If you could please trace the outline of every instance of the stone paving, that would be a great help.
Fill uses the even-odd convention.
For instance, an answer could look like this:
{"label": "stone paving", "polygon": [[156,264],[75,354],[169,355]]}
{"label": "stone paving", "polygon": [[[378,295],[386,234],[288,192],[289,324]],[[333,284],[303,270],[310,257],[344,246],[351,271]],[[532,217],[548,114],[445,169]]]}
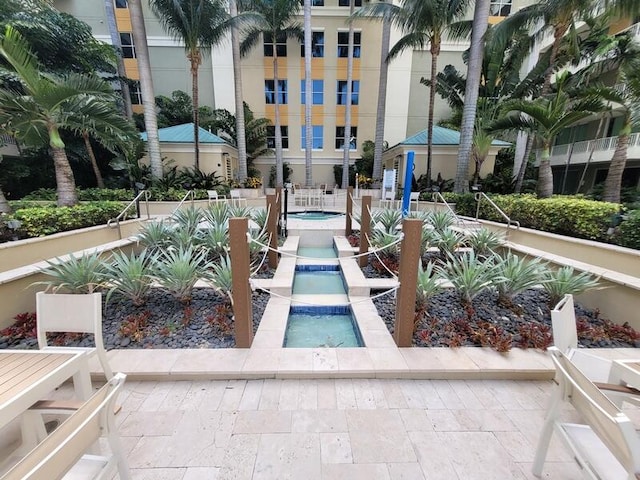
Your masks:
{"label": "stone paving", "polygon": [[[532,479],[530,468],[552,385],[550,381],[343,379],[262,379],[254,380],[147,382],[128,382],[120,399],[123,409],[116,417],[134,479],[165,480],[232,479],[276,480],[289,479],[407,479],[411,480]],[[559,442],[554,438],[543,477],[569,480],[582,478],[579,470]]]}

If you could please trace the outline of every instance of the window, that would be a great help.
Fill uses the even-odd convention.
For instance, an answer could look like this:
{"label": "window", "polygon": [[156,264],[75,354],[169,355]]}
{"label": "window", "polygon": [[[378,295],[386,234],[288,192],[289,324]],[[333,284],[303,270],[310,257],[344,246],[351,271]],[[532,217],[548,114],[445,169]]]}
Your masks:
{"label": "window", "polygon": [[512,0],[491,0],[490,7],[490,16],[496,16],[505,17],[510,14],[512,4]]}
{"label": "window", "polygon": [[[316,58],[320,58],[324,57],[324,32],[312,32],[312,57]],[[301,57],[305,57],[304,46],[304,42],[302,42],[301,47]]]}
{"label": "window", "polygon": [[[265,80],[265,100],[266,104],[275,104],[275,95],[274,80]],[[287,104],[287,80],[278,80],[278,104]]]}
{"label": "window", "polygon": [[[336,105],[346,105],[347,101],[347,81],[338,80],[337,85],[337,98]],[[355,79],[352,83],[352,105],[358,105],[359,101],[359,81]]]}
{"label": "window", "polygon": [[[340,127],[336,127],[336,132],[335,149],[342,149],[344,145],[345,126]],[[355,150],[357,147],[357,127],[351,127],[350,150]]]}
{"label": "window", "polygon": [[[323,105],[323,90],[324,80],[312,80],[312,104],[319,105]],[[301,80],[301,104],[305,104],[305,95],[306,91],[305,86],[305,80]]]}
{"label": "window", "polygon": [[[267,134],[267,148],[275,148],[275,126],[266,126]],[[289,149],[288,126],[282,126],[281,124],[280,128],[282,139],[282,149]]]}
{"label": "window", "polygon": [[[348,58],[348,32],[338,32],[338,57],[343,58]],[[354,43],[353,58],[360,58],[361,44],[361,32],[354,32]]]}
{"label": "window", "polygon": [[287,42],[286,35],[283,33],[278,34],[276,41],[274,45],[273,36],[269,33],[264,33],[264,56],[269,57],[274,57],[274,46],[275,46],[277,55],[279,57],[287,57]]}
{"label": "window", "polygon": [[[312,149],[323,149],[323,125],[312,125],[312,136],[313,134],[312,143]],[[302,150],[306,150],[306,126],[302,124],[301,131],[302,131],[301,138],[301,146]]]}
{"label": "window", "polygon": [[[320,6],[324,6],[324,0],[311,0],[311,6],[314,7]],[[304,0],[300,0],[300,5],[303,6],[304,4]]]}
{"label": "window", "polygon": [[140,81],[133,81],[129,86],[131,102],[134,105],[142,105],[143,101],[142,100],[142,94],[140,85]]}
{"label": "window", "polygon": [[120,33],[120,39],[123,58],[136,58],[135,48],[133,42],[133,38],[131,33]]}
{"label": "window", "polygon": [[127,1],[128,0],[115,0],[115,7],[118,8],[128,8]]}
{"label": "window", "polygon": [[[339,0],[338,2],[338,6],[345,7],[349,7],[350,5],[350,0]],[[355,0],[354,5],[356,7],[361,7],[362,5],[362,0]]]}

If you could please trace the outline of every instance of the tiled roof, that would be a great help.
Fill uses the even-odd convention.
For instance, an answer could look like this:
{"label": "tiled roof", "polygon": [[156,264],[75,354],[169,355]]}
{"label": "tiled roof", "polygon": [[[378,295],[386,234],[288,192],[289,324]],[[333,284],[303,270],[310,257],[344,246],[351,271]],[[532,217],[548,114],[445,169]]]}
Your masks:
{"label": "tiled roof", "polygon": [[[454,130],[438,126],[433,126],[433,145],[459,145],[460,139],[460,133]],[[427,130],[425,129],[407,138],[398,144],[400,145],[427,145]],[[498,140],[494,140],[491,145],[498,146],[509,146],[510,143]]]}
{"label": "tiled roof", "polygon": [[[178,125],[159,129],[158,132],[160,142],[169,143],[194,143],[194,127],[193,123],[188,123],[186,124]],[[226,143],[222,138],[200,127],[199,128],[199,143],[204,144],[222,144]],[[147,140],[147,136],[146,131],[140,134],[141,138],[145,141]]]}

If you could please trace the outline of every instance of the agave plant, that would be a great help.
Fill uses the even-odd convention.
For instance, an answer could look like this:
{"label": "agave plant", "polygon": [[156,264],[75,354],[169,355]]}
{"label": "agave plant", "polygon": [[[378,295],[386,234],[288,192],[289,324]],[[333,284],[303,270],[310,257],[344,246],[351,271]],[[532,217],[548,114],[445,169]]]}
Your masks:
{"label": "agave plant", "polygon": [[205,230],[200,238],[201,245],[207,250],[209,259],[214,261],[226,255],[229,249],[229,239],[228,228],[223,224],[214,224]]}
{"label": "agave plant", "polygon": [[52,288],[54,292],[63,289],[72,293],[83,294],[96,292],[103,286],[103,275],[105,271],[105,263],[98,252],[90,254],[85,254],[78,257],[71,255],[65,260],[56,257],[54,262],[48,261],[48,266],[42,271],[49,279],[37,282],[33,285],[46,285],[47,289]]}
{"label": "agave plant", "polygon": [[439,211],[432,212],[428,219],[428,220],[437,232],[441,233],[450,227],[455,223],[455,220],[451,214],[447,211],[441,210],[437,210]]}
{"label": "agave plant", "polygon": [[153,277],[160,285],[168,290],[176,299],[185,304],[190,302],[192,291],[197,281],[204,276],[206,271],[211,265],[206,259],[206,251],[197,251],[190,247],[188,248],[170,248],[162,253],[155,265]]}
{"label": "agave plant", "polygon": [[439,277],[434,272],[433,264],[429,263],[425,269],[420,263],[419,267],[417,281],[417,302],[423,306],[427,306],[431,297],[438,293],[442,288],[439,282]]}
{"label": "agave plant", "polygon": [[591,288],[597,287],[599,283],[597,278],[587,272],[575,273],[573,267],[565,266],[555,270],[548,270],[543,277],[543,286],[549,295],[549,305],[552,307],[558,303],[565,294],[570,294],[577,295]]}
{"label": "agave plant", "polygon": [[499,281],[500,277],[496,273],[495,264],[492,258],[481,263],[474,252],[466,252],[462,255],[457,257],[450,255],[446,264],[442,267],[437,267],[438,274],[453,284],[453,285],[460,294],[462,305],[469,305],[477,295],[491,287],[495,281]]}
{"label": "agave plant", "polygon": [[262,260],[260,256],[264,254],[263,247],[259,244],[267,245],[269,244],[270,236],[265,230],[261,230],[260,232],[254,231],[251,234],[252,239],[257,240],[249,242],[250,263],[252,269]]}
{"label": "agave plant", "polygon": [[191,230],[187,228],[178,227],[170,231],[170,236],[167,243],[167,247],[173,247],[179,249],[185,249],[191,247],[198,247],[202,242],[202,238],[205,234],[205,230]]}
{"label": "agave plant", "polygon": [[464,245],[464,236],[459,232],[450,228],[446,228],[441,231],[436,230],[435,244],[440,251],[442,255],[446,256],[453,255],[458,248]]}
{"label": "agave plant", "polygon": [[179,226],[181,230],[186,230],[190,234],[195,234],[198,229],[203,218],[202,211],[198,208],[191,207],[178,210],[170,217]]}
{"label": "agave plant", "polygon": [[436,242],[439,236],[435,230],[429,225],[423,224],[421,234],[421,256],[431,247],[436,245]]}
{"label": "agave plant", "polygon": [[478,256],[487,257],[493,254],[496,249],[504,243],[504,238],[492,231],[485,228],[481,228],[471,233],[467,236],[466,243],[475,251]]}
{"label": "agave plant", "polygon": [[398,230],[401,225],[403,217],[401,212],[397,210],[386,210],[379,210],[372,213],[372,224],[375,228],[379,224],[381,225],[383,231],[396,236]]}
{"label": "agave plant", "polygon": [[521,258],[514,254],[508,252],[507,256],[496,264],[496,273],[502,280],[496,284],[498,295],[498,302],[504,305],[511,305],[515,295],[535,286],[541,284],[546,271],[545,267],[539,259],[529,260]]}
{"label": "agave plant", "polygon": [[208,206],[208,208],[204,210],[203,217],[205,221],[212,225],[223,225],[227,224],[229,217],[229,207],[227,203],[221,202],[216,202]]}
{"label": "agave plant", "polygon": [[219,263],[214,263],[211,269],[206,272],[206,280],[212,284],[216,289],[231,298],[232,286],[232,277],[231,262],[229,256],[220,257]]}
{"label": "agave plant", "polygon": [[111,258],[113,262],[105,266],[105,270],[104,277],[108,286],[110,287],[107,295],[107,301],[114,294],[130,299],[133,304],[137,306],[143,305],[150,290],[153,280],[153,267],[157,258],[157,254],[144,250],[138,255],[132,253],[128,256],[121,252],[115,252]]}
{"label": "agave plant", "polygon": [[138,237],[139,242],[148,249],[154,251],[163,249],[169,245],[172,234],[174,228],[162,221],[152,221],[154,222],[145,223]]}
{"label": "agave plant", "polygon": [[259,230],[261,231],[266,229],[268,218],[268,209],[256,209],[251,212],[251,220],[257,225]]}
{"label": "agave plant", "polygon": [[[398,261],[400,249],[399,243],[392,244],[398,240],[397,232],[395,235],[382,230],[373,230],[370,240],[370,244],[376,249],[382,250],[378,254],[382,262],[387,268],[381,267],[380,271],[390,270],[392,272],[397,273],[398,269]],[[376,268],[376,262],[372,265]]]}
{"label": "agave plant", "polygon": [[242,217],[251,218],[252,209],[250,207],[235,205],[237,206],[230,206],[229,209],[229,217]]}

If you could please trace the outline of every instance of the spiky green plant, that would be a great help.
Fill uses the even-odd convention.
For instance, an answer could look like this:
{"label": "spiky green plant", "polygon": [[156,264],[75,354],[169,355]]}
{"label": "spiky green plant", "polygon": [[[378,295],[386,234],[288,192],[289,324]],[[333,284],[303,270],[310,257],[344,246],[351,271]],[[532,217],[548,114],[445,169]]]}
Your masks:
{"label": "spiky green plant", "polygon": [[439,211],[432,212],[428,219],[430,223],[436,231],[441,233],[450,227],[455,223],[455,219],[448,211],[442,210],[437,210]]}
{"label": "spiky green plant", "polygon": [[138,240],[144,247],[153,251],[161,250],[165,248],[169,245],[173,229],[168,224],[161,220],[162,221],[153,221],[144,224],[138,236]]}
{"label": "spiky green plant", "polygon": [[133,304],[137,306],[143,305],[150,290],[153,280],[152,275],[157,256],[156,252],[151,254],[148,250],[144,250],[138,255],[132,252],[129,256],[122,252],[115,252],[111,258],[112,263],[105,265],[105,272],[104,276],[108,291],[106,298],[108,303],[110,298],[113,294],[130,299]]}
{"label": "spiky green plant", "polygon": [[421,234],[421,256],[430,248],[436,245],[436,242],[439,236],[435,230],[429,225],[423,224]]}
{"label": "spiky green plant", "polygon": [[434,271],[433,264],[429,263],[425,269],[420,263],[419,267],[417,281],[417,303],[426,307],[433,296],[443,289],[442,288],[439,282],[439,277]]}
{"label": "spiky green plant", "polygon": [[257,240],[249,242],[250,263],[252,268],[256,267],[261,260],[262,262],[262,255],[264,254],[263,247],[259,244],[268,245],[269,243],[270,237],[268,232],[263,230],[261,231],[252,231],[251,233],[252,239]]}
{"label": "spiky green plant", "polygon": [[555,270],[548,270],[543,277],[543,286],[549,295],[549,303],[550,307],[555,306],[565,294],[577,295],[589,289],[597,287],[599,283],[599,279],[587,272],[575,273],[573,267],[565,266]]}
{"label": "spiky green plant", "polygon": [[380,254],[389,255],[398,255],[400,251],[400,243],[396,243],[395,245],[390,245],[398,240],[398,232],[393,233],[382,230],[374,230],[369,238],[371,246],[377,249],[381,249]]}
{"label": "spiky green plant", "polygon": [[197,251],[190,247],[188,248],[170,248],[163,252],[155,263],[153,277],[159,284],[170,292],[176,299],[185,304],[190,302],[193,288],[198,280],[204,277],[206,270],[212,266],[206,259],[206,251]]}
{"label": "spiky green plant", "polygon": [[93,293],[100,290],[103,285],[103,275],[105,271],[105,260],[103,260],[98,252],[90,254],[85,254],[77,257],[73,255],[69,255],[65,260],[56,257],[55,262],[47,261],[48,265],[42,272],[47,276],[46,280],[36,282],[32,285],[46,285],[48,290],[50,287],[54,292],[60,289],[66,290],[72,293],[80,294]]}
{"label": "spiky green plant", "polygon": [[507,305],[512,304],[513,297],[517,294],[542,283],[546,270],[545,265],[538,259],[529,260],[521,258],[514,254],[508,253],[504,258],[496,262],[496,274],[501,277],[501,281],[496,283],[496,287],[498,292],[498,302]]}
{"label": "spiky green plant", "polygon": [[446,228],[441,231],[436,230],[435,244],[443,255],[447,256],[449,255],[453,255],[458,248],[463,246],[464,242],[464,236],[459,232],[450,228]]}
{"label": "spiky green plant", "polygon": [[258,230],[262,231],[262,230],[266,229],[268,218],[268,209],[256,209],[251,212],[251,220],[258,226]]}
{"label": "spiky green plant", "polygon": [[468,246],[472,248],[478,256],[487,257],[493,254],[497,248],[501,246],[504,242],[503,237],[490,230],[482,228],[470,233],[467,237],[466,242]]}
{"label": "spiky green plant", "polygon": [[215,289],[222,293],[231,297],[232,287],[232,277],[231,262],[228,256],[220,257],[220,262],[213,264],[211,270],[207,270],[206,277],[207,281],[213,285]]}
{"label": "spiky green plant", "polygon": [[199,227],[203,219],[203,214],[201,208],[190,207],[182,209],[176,211],[172,214],[171,218],[182,230],[186,230],[190,234],[195,234]]}
{"label": "spiky green plant", "polygon": [[200,239],[202,245],[208,252],[208,258],[213,261],[214,261],[226,255],[229,249],[229,236],[227,227],[223,224],[214,224],[204,231]]}
{"label": "spiky green plant", "polygon": [[463,255],[457,256],[450,255],[448,260],[445,265],[441,267],[437,267],[438,274],[452,283],[460,295],[462,305],[469,305],[477,295],[490,288],[495,281],[500,279],[496,273],[493,259],[489,259],[483,262],[479,261],[474,252],[465,252]]}
{"label": "spiky green plant", "polygon": [[372,214],[372,225],[376,228],[380,225],[383,231],[396,236],[398,230],[401,225],[403,219],[401,211],[395,210],[386,210],[378,210]]}
{"label": "spiky green plant", "polygon": [[192,230],[189,228],[183,228],[182,226],[178,226],[170,231],[170,235],[167,244],[166,249],[170,246],[179,249],[183,249],[191,247],[197,248],[202,242],[202,238],[205,234],[205,230]]}
{"label": "spiky green plant", "polygon": [[215,202],[206,208],[203,213],[203,217],[205,221],[212,225],[222,224],[223,225],[227,223],[229,218],[229,207],[227,203],[221,202]]}
{"label": "spiky green plant", "polygon": [[251,218],[252,209],[249,207],[237,205],[235,206],[230,206],[229,209],[229,218],[234,217],[242,217]]}

